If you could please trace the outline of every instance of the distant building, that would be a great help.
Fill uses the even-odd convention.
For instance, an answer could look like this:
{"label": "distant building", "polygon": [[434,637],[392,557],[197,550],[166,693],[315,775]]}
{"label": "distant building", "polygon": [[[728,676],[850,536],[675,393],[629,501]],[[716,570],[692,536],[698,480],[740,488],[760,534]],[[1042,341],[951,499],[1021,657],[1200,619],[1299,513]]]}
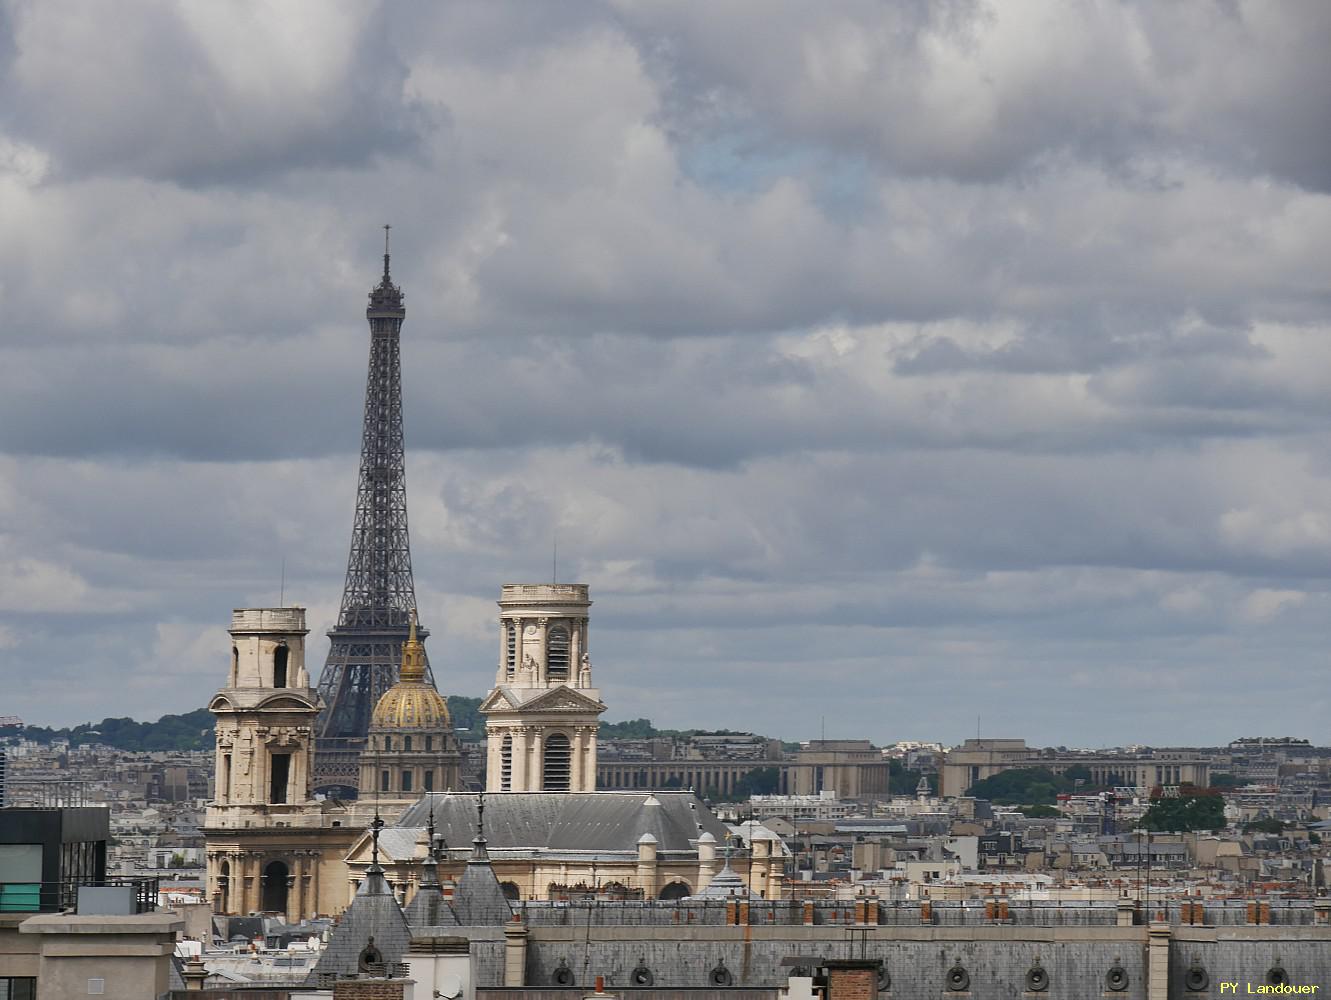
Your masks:
{"label": "distant building", "polygon": [[1211,759],[1191,750],[1145,749],[1134,752],[1096,754],[1080,751],[1063,751],[1028,747],[1023,739],[986,739],[970,739],[945,753],[940,771],[940,795],[948,798],[964,795],[976,782],[1008,770],[1040,767],[1059,775],[1073,767],[1085,768],[1090,774],[1089,785],[1101,787],[1130,786],[1147,788],[1182,784],[1209,785]]}

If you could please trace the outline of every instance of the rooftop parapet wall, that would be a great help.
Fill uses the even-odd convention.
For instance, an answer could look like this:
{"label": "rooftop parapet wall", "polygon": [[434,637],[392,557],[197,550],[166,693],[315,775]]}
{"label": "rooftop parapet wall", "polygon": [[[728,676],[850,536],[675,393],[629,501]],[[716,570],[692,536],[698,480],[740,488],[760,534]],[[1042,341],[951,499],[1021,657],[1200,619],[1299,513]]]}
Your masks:
{"label": "rooftop parapet wall", "polygon": [[[1108,928],[1118,924],[1119,904],[1115,901],[998,901],[892,902],[870,896],[847,900],[752,900],[741,903],[726,900],[682,901],[672,905],[658,901],[529,901],[517,904],[530,927],[712,927],[741,924],[750,926],[881,927],[940,927],[957,928],[995,926],[1050,928]],[[1153,903],[1149,912],[1161,915],[1172,926],[1239,927],[1269,925],[1279,927],[1324,927],[1331,942],[1331,925],[1327,924],[1326,909],[1309,900],[1275,900],[1255,904],[1241,900]],[[1145,919],[1145,902],[1138,907],[1137,923]]]}
{"label": "rooftop parapet wall", "polygon": [[280,608],[249,608],[232,610],[231,632],[306,632],[306,609],[298,607],[284,607]]}

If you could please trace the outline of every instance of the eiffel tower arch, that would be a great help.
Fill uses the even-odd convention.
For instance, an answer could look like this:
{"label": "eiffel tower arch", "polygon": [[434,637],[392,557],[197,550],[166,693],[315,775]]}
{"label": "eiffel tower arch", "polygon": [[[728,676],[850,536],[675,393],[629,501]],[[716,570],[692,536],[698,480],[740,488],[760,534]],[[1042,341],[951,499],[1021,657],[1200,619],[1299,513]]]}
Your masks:
{"label": "eiffel tower arch", "polygon": [[[345,585],[336,626],[328,633],[331,646],[317,689],[325,706],[316,723],[314,791],[349,800],[357,796],[359,756],[365,745],[372,711],[380,697],[395,683],[416,602],[409,545],[401,387],[400,330],[405,317],[402,291],[391,282],[386,225],[383,279],[370,293],[366,314],[370,329],[370,348],[357,497]],[[430,633],[418,625],[417,635],[422,642]],[[426,681],[435,684],[426,658]]]}

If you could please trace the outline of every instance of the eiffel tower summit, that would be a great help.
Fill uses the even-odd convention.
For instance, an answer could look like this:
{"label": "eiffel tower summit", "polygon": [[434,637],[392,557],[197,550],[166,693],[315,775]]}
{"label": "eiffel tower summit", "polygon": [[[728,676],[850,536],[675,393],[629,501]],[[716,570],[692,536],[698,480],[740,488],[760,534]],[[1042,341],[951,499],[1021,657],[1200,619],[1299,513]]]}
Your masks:
{"label": "eiffel tower summit", "polygon": [[[402,290],[393,284],[390,273],[389,226],[385,226],[385,247],[382,280],[370,293],[366,314],[370,329],[370,346],[358,488],[346,578],[337,624],[328,634],[332,644],[317,689],[324,706],[317,720],[314,791],[344,799],[356,798],[360,754],[365,745],[373,709],[382,695],[397,682],[399,665],[416,604],[408,532],[401,383],[400,333],[405,314]],[[422,648],[426,682],[433,686],[433,678]],[[417,625],[416,637],[423,641],[429,633]]]}

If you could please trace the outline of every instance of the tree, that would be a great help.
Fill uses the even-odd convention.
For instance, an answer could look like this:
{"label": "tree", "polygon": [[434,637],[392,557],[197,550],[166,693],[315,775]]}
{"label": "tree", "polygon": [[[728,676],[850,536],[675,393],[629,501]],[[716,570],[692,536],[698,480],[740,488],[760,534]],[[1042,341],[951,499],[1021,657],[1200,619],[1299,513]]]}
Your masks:
{"label": "tree", "polygon": [[464,696],[450,695],[446,700],[454,730],[459,740],[470,743],[485,742],[485,721],[479,710],[482,699]]}
{"label": "tree", "polygon": [[968,795],[1001,804],[1037,804],[1053,805],[1058,794],[1071,792],[1074,787],[1073,782],[1042,767],[1007,770],[976,782],[968,789]]}
{"label": "tree", "polygon": [[1225,801],[1221,796],[1185,786],[1179,798],[1156,798],[1142,819],[1142,828],[1151,831],[1176,832],[1213,831],[1225,828],[1227,824],[1224,814]]}
{"label": "tree", "polygon": [[1268,817],[1246,823],[1243,827],[1243,833],[1250,833],[1281,834],[1285,829],[1287,824],[1280,820]]}
{"label": "tree", "polygon": [[779,769],[775,767],[757,768],[745,774],[736,782],[734,798],[742,800],[747,799],[753,795],[767,795],[775,793],[779,789],[780,777]]}

